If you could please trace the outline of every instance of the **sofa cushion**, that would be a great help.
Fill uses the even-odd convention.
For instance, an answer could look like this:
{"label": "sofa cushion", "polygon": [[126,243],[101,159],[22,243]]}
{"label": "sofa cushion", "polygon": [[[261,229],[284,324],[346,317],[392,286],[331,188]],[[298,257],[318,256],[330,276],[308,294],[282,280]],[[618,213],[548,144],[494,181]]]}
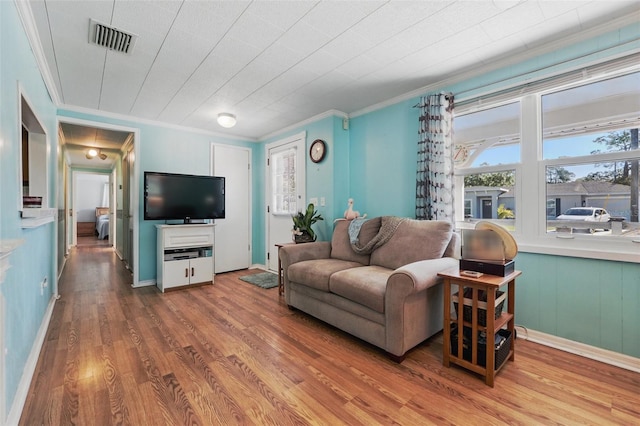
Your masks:
{"label": "sofa cushion", "polygon": [[287,276],[289,281],[297,282],[316,289],[329,292],[329,279],[331,275],[338,271],[352,268],[361,267],[362,265],[356,262],[352,262],[336,259],[317,259],[315,260],[310,260],[294,263],[287,268]]}
{"label": "sofa cushion", "polygon": [[372,252],[369,264],[381,266],[391,269],[396,269],[407,264],[422,260],[441,258],[452,237],[452,224],[446,221],[408,220],[401,223],[390,240]]}
{"label": "sofa cushion", "polygon": [[[363,265],[369,265],[369,255],[365,254],[358,254],[352,250],[348,231],[351,220],[339,220],[334,229],[331,245],[331,258],[357,262]],[[377,217],[366,221],[362,226],[358,237],[360,246],[363,246],[371,240],[379,231],[381,224],[381,218]]]}
{"label": "sofa cushion", "polygon": [[384,299],[386,290],[387,280],[393,271],[379,266],[365,266],[341,271],[333,274],[330,279],[329,287],[331,292],[352,301],[368,307],[380,313],[384,313]]}

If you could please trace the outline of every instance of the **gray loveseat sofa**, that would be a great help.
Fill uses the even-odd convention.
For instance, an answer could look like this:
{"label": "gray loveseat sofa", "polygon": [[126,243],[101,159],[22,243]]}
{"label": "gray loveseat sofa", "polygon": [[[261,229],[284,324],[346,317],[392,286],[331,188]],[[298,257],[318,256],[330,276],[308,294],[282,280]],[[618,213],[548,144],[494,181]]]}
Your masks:
{"label": "gray loveseat sofa", "polygon": [[[443,315],[443,286],[437,273],[458,266],[459,240],[450,223],[442,221],[422,221],[406,219],[400,222],[386,241],[368,254],[357,254],[352,247],[349,235],[349,220],[337,221],[331,242],[318,242],[285,246],[280,249],[284,277],[285,299],[287,304],[385,350],[393,360],[401,362],[409,350],[442,329]],[[357,247],[365,247],[389,227],[384,225],[399,218],[379,217],[365,222],[360,229]]]}

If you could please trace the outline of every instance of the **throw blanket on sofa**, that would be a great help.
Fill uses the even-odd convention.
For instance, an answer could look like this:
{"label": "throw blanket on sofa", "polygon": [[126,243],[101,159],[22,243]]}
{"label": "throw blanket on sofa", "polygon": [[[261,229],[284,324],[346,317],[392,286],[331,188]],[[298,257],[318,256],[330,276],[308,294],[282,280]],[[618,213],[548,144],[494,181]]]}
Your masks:
{"label": "throw blanket on sofa", "polygon": [[[401,223],[407,220],[406,218],[391,216],[383,216],[381,219],[381,227],[377,234],[367,243],[363,246],[360,246],[357,236],[365,220],[360,220],[356,219],[351,222],[349,228],[349,234],[351,238],[351,245],[354,251],[359,254],[369,254],[379,247],[389,241]],[[352,225],[356,234],[355,244],[354,241],[352,231]]]}

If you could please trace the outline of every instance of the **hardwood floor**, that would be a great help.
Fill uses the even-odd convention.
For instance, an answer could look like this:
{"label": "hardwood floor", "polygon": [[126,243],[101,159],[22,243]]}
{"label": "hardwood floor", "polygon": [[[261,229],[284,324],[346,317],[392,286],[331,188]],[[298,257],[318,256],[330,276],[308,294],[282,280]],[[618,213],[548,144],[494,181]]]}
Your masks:
{"label": "hardwood floor", "polygon": [[77,247],[96,246],[109,246],[110,244],[108,239],[98,239],[97,236],[77,236]]}
{"label": "hardwood floor", "polygon": [[276,287],[266,291],[237,279],[248,271],[216,275],[214,285],[160,294],[155,287],[132,289],[130,276],[109,247],[77,247],[70,256],[60,283],[61,299],[57,302],[21,419],[22,425],[59,424],[101,425],[116,424],[148,425],[317,424],[335,425],[509,424],[638,424],[640,417],[640,375],[519,339],[515,359],[498,374],[494,389],[487,387],[479,377],[458,367],[442,367],[442,338],[439,334],[409,353],[401,365],[389,361],[381,351],[300,312],[288,310]]}

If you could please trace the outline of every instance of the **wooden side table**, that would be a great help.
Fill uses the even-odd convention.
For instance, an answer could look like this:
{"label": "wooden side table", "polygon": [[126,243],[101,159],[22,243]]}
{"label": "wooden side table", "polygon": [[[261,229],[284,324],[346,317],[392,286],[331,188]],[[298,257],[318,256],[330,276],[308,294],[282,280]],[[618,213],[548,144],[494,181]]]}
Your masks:
{"label": "wooden side table", "polygon": [[290,242],[292,243],[278,243],[274,246],[278,248],[278,291],[279,295],[283,295],[284,293],[283,272],[281,261],[280,254],[279,255],[280,250],[283,246],[295,244],[296,243]]}
{"label": "wooden side table", "polygon": [[[448,368],[451,362],[484,376],[486,384],[493,387],[495,374],[505,365],[507,360],[514,361],[515,357],[515,278],[521,275],[521,271],[516,271],[504,277],[485,274],[478,278],[474,278],[462,275],[456,268],[437,274],[444,278],[444,319],[443,342],[443,365]],[[508,356],[499,365],[495,365],[495,354],[494,345],[496,333],[506,325],[511,337]],[[495,316],[495,303],[497,289],[508,284],[507,309],[496,320]],[[486,310],[486,326],[480,325],[478,320],[479,292],[485,290],[487,295]],[[471,321],[465,321],[463,317],[464,288],[472,288]],[[481,331],[486,332],[486,359],[483,367],[478,358],[478,336]],[[465,326],[471,329],[471,361],[465,359],[463,352],[463,337]],[[452,318],[451,307],[452,285],[457,286],[458,303],[457,316]],[[457,353],[451,354],[451,325],[457,325]]]}

